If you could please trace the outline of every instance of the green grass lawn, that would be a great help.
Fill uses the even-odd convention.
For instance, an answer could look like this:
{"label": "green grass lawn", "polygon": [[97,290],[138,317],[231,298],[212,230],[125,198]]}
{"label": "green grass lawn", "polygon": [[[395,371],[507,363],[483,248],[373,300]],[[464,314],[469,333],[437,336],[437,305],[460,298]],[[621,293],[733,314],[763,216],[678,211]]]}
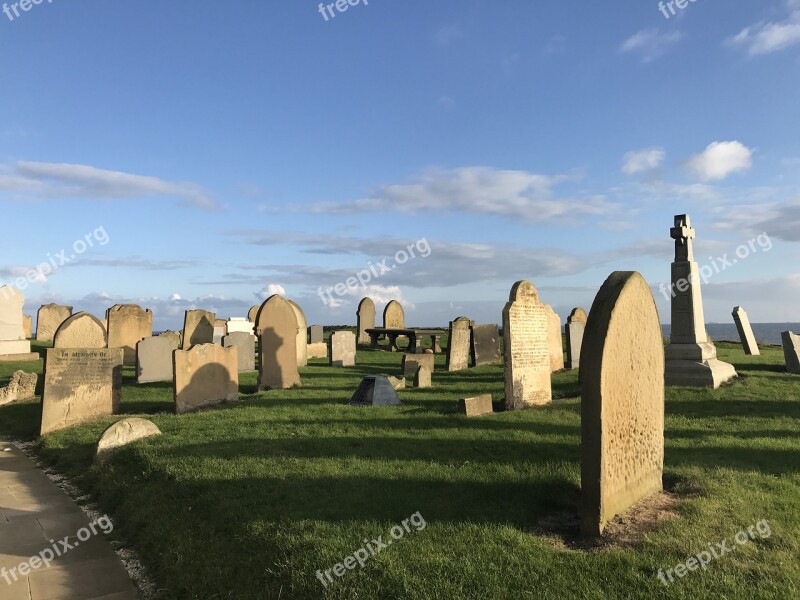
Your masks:
{"label": "green grass lawn", "polygon": [[[329,368],[322,359],[301,370],[303,388],[256,393],[256,374],[242,375],[240,400],[208,412],[171,416],[171,383],[136,386],[132,370],[126,370],[121,412],[152,419],[165,434],[125,448],[102,468],[90,468],[94,444],[111,419],[47,435],[36,446],[43,459],[74,478],[116,522],[115,533],[141,553],[165,599],[241,599],[334,598],[338,599],[679,598],[798,598],[800,590],[800,377],[786,374],[780,347],[764,347],[762,357],[745,357],[739,345],[719,343],[719,357],[736,365],[741,380],[719,390],[667,389],[665,487],[678,498],[677,518],[659,523],[633,543],[586,549],[572,543],[580,500],[580,391],[575,371],[553,376],[554,404],[545,408],[468,419],[455,413],[456,399],[491,391],[496,401],[503,396],[503,368],[494,365],[452,374],[444,373],[444,356],[437,354],[433,389],[400,391],[403,406],[367,409],[345,405],[363,374],[399,374],[401,355],[360,349],[357,368]],[[655,575],[724,540],[766,518],[772,535],[749,543],[665,587]],[[332,567],[378,536],[391,540],[390,529],[417,512],[426,520],[424,529],[415,529],[324,588],[315,573]],[[35,438],[39,416],[38,401],[0,407],[0,433],[18,438]],[[0,380],[6,380],[18,365],[0,363]],[[545,536],[542,522],[564,524]]]}

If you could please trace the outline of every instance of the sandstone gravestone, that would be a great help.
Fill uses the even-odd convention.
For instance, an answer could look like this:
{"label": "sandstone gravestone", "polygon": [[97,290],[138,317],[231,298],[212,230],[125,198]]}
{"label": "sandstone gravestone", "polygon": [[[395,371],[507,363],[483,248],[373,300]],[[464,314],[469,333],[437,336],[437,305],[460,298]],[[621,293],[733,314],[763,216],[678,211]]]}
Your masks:
{"label": "sandstone gravestone", "polygon": [[475,325],[471,327],[471,353],[473,365],[478,366],[490,364],[498,364],[501,360],[501,356],[499,348],[499,330],[496,324],[489,325]]}
{"label": "sandstone gravestone", "polygon": [[323,326],[319,325],[313,325],[309,328],[310,344],[321,343],[324,341],[324,331]]}
{"label": "sandstone gravestone", "polygon": [[[174,344],[176,344],[176,348],[181,348],[182,344],[182,332],[179,332],[168,330],[159,334],[155,337],[165,337],[171,339]],[[171,365],[171,358],[170,363]]]}
{"label": "sandstone gravestone", "polygon": [[579,307],[573,310],[568,318],[567,324],[565,328],[567,359],[565,366],[566,369],[578,369],[579,367],[582,343],[587,317],[585,310]]}
{"label": "sandstone gravestone", "polygon": [[351,398],[349,404],[355,406],[381,406],[400,405],[401,403],[393,386],[385,376],[368,376],[363,378],[359,386]]}
{"label": "sandstone gravestone", "polygon": [[53,347],[58,348],[104,348],[108,346],[108,341],[105,329],[102,322],[91,314],[84,312],[80,312],[70,317],[61,324],[54,336]]}
{"label": "sandstone gravestone", "polygon": [[435,369],[435,355],[431,354],[403,354],[401,373],[407,378],[414,377],[419,366],[424,366],[427,368],[433,373]]}
{"label": "sandstone gravestone", "polygon": [[782,344],[788,373],[795,374],[800,374],[800,337],[789,331],[785,332],[782,332]]}
{"label": "sandstone gravestone", "polygon": [[310,344],[308,346],[308,358],[328,358],[328,344],[322,342],[318,343]]}
{"label": "sandstone gravestone", "polygon": [[24,334],[26,339],[32,339],[32,316],[23,314],[23,328]]}
{"label": "sandstone gravestone", "polygon": [[564,356],[563,343],[561,329],[561,323],[559,315],[554,311],[550,305],[545,305],[548,315],[549,322],[548,339],[549,343],[550,365],[551,372],[556,372],[564,369]]}
{"label": "sandstone gravestone", "polygon": [[25,336],[23,320],[23,306],[26,298],[17,290],[11,286],[5,285],[0,288],[0,355],[3,361],[25,361],[38,359],[39,355],[30,351],[30,342]]}
{"label": "sandstone gravestone", "polygon": [[232,401],[238,399],[238,353],[236,347],[224,348],[218,344],[198,344],[187,350],[175,350],[173,354],[174,376],[174,404],[176,414],[181,414],[226,401]]}
{"label": "sandstone gravestone", "polygon": [[505,404],[508,411],[549,404],[552,400],[551,383],[551,318],[547,306],[541,303],[536,288],[530,281],[522,280],[513,285],[508,301],[503,310],[504,351],[505,363]]}
{"label": "sandstone gravestone", "polygon": [[406,377],[401,377],[387,376],[386,378],[387,380],[394,390],[404,389],[406,386]]}
{"label": "sandstone gravestone", "polygon": [[298,367],[302,367],[307,366],[308,362],[307,347],[307,321],[304,313],[300,306],[295,302],[291,300],[288,300],[295,312],[298,328],[296,344],[297,354],[297,359]]}
{"label": "sandstone gravestone", "polygon": [[33,373],[29,373],[19,370],[13,373],[11,380],[8,385],[0,389],[0,406],[21,400],[27,400],[35,397],[38,378],[37,374]]}
{"label": "sandstone gravestone", "polygon": [[213,343],[214,339],[214,323],[216,318],[214,313],[203,310],[190,310],[185,312],[184,327],[182,335],[182,349],[186,350],[195,345]]}
{"label": "sandstone gravestone", "polygon": [[260,352],[258,384],[258,390],[287,389],[301,384],[297,360],[297,340],[298,326],[296,314],[290,303],[280,295],[273,295],[264,302],[258,312],[256,326],[259,333]]}
{"label": "sandstone gravestone", "polygon": [[227,333],[227,321],[223,319],[215,319],[214,326],[213,343],[221,345],[222,339]]}
{"label": "sandstone gravestone", "polygon": [[115,451],[134,442],[156,436],[161,435],[159,428],[153,422],[139,418],[127,418],[110,425],[104,432],[96,445],[94,463],[99,464],[106,462]]}
{"label": "sandstone gravestone", "polygon": [[236,346],[238,350],[238,371],[241,372],[255,371],[255,352],[256,338],[252,333],[238,332],[227,334],[222,340],[222,347],[229,347]]}
{"label": "sandstone gravestone", "polygon": [[248,321],[249,321],[255,324],[257,321],[257,315],[261,305],[255,305],[250,308],[248,312]]}
{"label": "sandstone gravestone", "polygon": [[669,231],[675,242],[675,260],[672,264],[671,339],[665,351],[666,359],[665,381],[667,386],[709,386],[715,388],[737,376],[733,366],[717,359],[716,349],[706,332],[698,265],[693,256],[693,241],[695,234],[688,215],[676,215],[674,221],[675,226]]}
{"label": "sandstone gravestone", "polygon": [[329,337],[330,366],[345,367],[350,367],[355,365],[356,353],[356,337],[354,333],[350,331],[336,331]]}
{"label": "sandstone gravestone", "polygon": [[743,308],[736,306],[732,314],[746,355],[760,355],[760,351],[756,342],[748,316]]}
{"label": "sandstone gravestone", "polygon": [[366,297],[360,301],[357,312],[358,344],[371,344],[371,338],[365,330],[375,328],[376,308],[372,298]]}
{"label": "sandstone gravestone", "polygon": [[453,372],[464,370],[469,368],[470,359],[471,337],[471,328],[475,323],[466,317],[459,317],[449,324],[448,346],[446,358],[446,371]]}
{"label": "sandstone gravestone", "polygon": [[384,328],[389,329],[405,329],[405,316],[403,307],[397,300],[391,300],[384,309],[383,318]]}
{"label": "sandstone gravestone", "polygon": [[638,272],[614,272],[604,283],[594,301],[588,319],[580,362],[581,406],[581,430],[582,534],[590,536],[599,536],[609,521],[641,499],[661,490],[664,455],[664,353],[660,320],[650,287]]}
{"label": "sandstone gravestone", "polygon": [[424,389],[432,387],[432,375],[430,369],[425,366],[420,365],[417,370],[414,377],[414,388]]}
{"label": "sandstone gravestone", "polygon": [[71,316],[73,307],[54,304],[41,305],[37,313],[36,336],[37,341],[52,341],[55,333],[58,328],[65,320]]}
{"label": "sandstone gravestone", "polygon": [[171,381],[173,376],[173,352],[180,347],[178,341],[174,336],[166,336],[162,335],[146,338],[137,344],[136,352],[137,358],[136,362],[137,384],[156,382]]}
{"label": "sandstone gravestone", "polygon": [[124,351],[124,365],[136,365],[136,344],[143,339],[152,336],[153,313],[149,310],[145,310],[138,305],[132,304],[116,305],[107,311],[108,331],[108,348],[122,347]]}
{"label": "sandstone gravestone", "polygon": [[491,394],[484,394],[479,396],[458,400],[458,409],[460,413],[464,414],[468,417],[475,417],[493,413],[493,404]]}
{"label": "sandstone gravestone", "polygon": [[81,349],[52,348],[47,350],[44,372],[44,381],[40,435],[113,414],[119,410],[123,362],[123,350],[118,348]]}
{"label": "sandstone gravestone", "polygon": [[231,318],[227,321],[226,328],[227,334],[241,332],[253,334],[254,332],[254,323],[245,318]]}

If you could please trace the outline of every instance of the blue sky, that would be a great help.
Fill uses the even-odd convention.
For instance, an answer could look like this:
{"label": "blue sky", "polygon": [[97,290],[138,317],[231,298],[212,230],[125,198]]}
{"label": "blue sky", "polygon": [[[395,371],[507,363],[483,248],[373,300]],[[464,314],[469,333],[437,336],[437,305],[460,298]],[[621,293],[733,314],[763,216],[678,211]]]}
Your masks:
{"label": "blue sky", "polygon": [[[703,289],[708,321],[729,321],[733,306],[745,305],[753,322],[796,321],[800,287],[800,119],[797,82],[800,75],[800,0],[695,1],[666,20],[656,1],[582,2],[364,0],[325,21],[316,2],[119,2],[46,0],[17,15],[0,13],[0,199],[5,215],[0,280],[10,283],[65,249],[69,261],[25,286],[27,313],[52,300],[99,314],[117,302],[137,302],[154,310],[156,329],[179,326],[186,308],[214,309],[221,317],[238,316],[276,290],[301,303],[311,323],[354,324],[357,301],[368,293],[380,306],[392,297],[404,302],[408,325],[442,325],[463,313],[480,322],[497,322],[513,282],[529,278],[564,319],[574,305],[589,308],[602,281],[614,270],[639,270],[654,288],[662,320],[669,322],[669,308],[657,287],[670,279],[672,215],[689,212],[698,233],[696,259],[710,265],[754,239],[746,256],[711,275]],[[413,245],[429,249],[368,283],[321,299],[317,289],[331,287]],[[77,254],[73,245],[88,235],[94,244]]]}

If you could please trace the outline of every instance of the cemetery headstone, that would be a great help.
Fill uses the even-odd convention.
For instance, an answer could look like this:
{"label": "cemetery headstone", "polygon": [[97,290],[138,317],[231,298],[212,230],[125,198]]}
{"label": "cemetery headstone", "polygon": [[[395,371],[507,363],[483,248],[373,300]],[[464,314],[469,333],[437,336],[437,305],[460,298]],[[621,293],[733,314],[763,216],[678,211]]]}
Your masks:
{"label": "cemetery headstone", "polygon": [[376,308],[373,299],[366,297],[360,301],[357,312],[358,344],[371,344],[371,339],[366,330],[375,328]]}
{"label": "cemetery headstone", "polygon": [[182,349],[186,350],[195,345],[206,344],[214,343],[214,323],[216,318],[214,313],[203,310],[187,310],[185,314],[184,327],[182,337]]}
{"label": "cemetery headstone", "polygon": [[140,418],[126,418],[109,426],[104,432],[96,445],[94,463],[102,464],[108,460],[114,452],[134,442],[156,436],[161,435],[161,431],[155,424],[148,420]]}
{"label": "cemetery headstone", "polygon": [[306,367],[308,363],[307,344],[308,346],[307,329],[307,322],[306,317],[301,307],[295,302],[291,300],[288,300],[292,307],[295,313],[298,327],[296,345],[298,367]]}
{"label": "cemetery headstone", "polygon": [[47,304],[41,306],[37,312],[36,337],[37,341],[52,341],[55,333],[59,326],[68,318],[72,315],[73,307],[54,304]]}
{"label": "cemetery headstone", "polygon": [[320,343],[324,342],[324,331],[323,326],[319,325],[313,325],[309,327],[310,342],[311,344]]}
{"label": "cemetery headstone", "polygon": [[328,358],[328,344],[323,342],[318,343],[308,344],[308,358]]}
{"label": "cemetery headstone", "polygon": [[153,315],[152,311],[142,309],[139,305],[131,304],[116,305],[107,311],[108,335],[108,347],[112,348],[121,347],[124,351],[124,364],[132,366],[136,364],[136,344],[144,338],[152,336],[152,329]]}
{"label": "cemetery headstone", "polygon": [[35,397],[36,393],[36,387],[38,380],[38,375],[34,373],[29,373],[19,370],[13,373],[11,380],[8,385],[0,389],[0,406],[17,401],[31,399]]}
{"label": "cemetery headstone", "polygon": [[468,417],[475,417],[493,413],[493,409],[492,394],[484,394],[479,396],[468,398],[458,400],[458,409],[460,413],[464,414]]}
{"label": "cemetery headstone", "polygon": [[330,355],[330,366],[345,367],[350,367],[356,365],[356,337],[354,333],[350,331],[336,331],[329,337]]}
{"label": "cemetery headstone", "polygon": [[227,333],[227,322],[225,319],[221,319],[217,318],[219,319],[215,319],[214,326],[213,343],[218,344],[222,344],[222,339]]}
{"label": "cemetery headstone", "polygon": [[80,312],[66,319],[54,334],[53,348],[104,348],[108,346],[108,341],[106,332],[102,322],[91,314],[84,312]]}
{"label": "cemetery headstone", "polygon": [[394,390],[404,389],[406,386],[406,377],[401,377],[387,376],[388,381]]}
{"label": "cemetery headstone", "polygon": [[756,342],[748,316],[745,310],[742,307],[738,306],[734,308],[732,315],[746,355],[760,355],[760,351]]}
{"label": "cemetery headstone", "polygon": [[241,372],[255,371],[255,353],[256,337],[252,333],[238,332],[234,332],[223,337],[222,342],[223,347],[229,347],[236,346],[238,350],[238,371]]}
{"label": "cemetery headstone", "polygon": [[785,332],[782,332],[782,344],[788,373],[793,374],[800,374],[800,337],[789,331]]}
{"label": "cemetery headstone", "polygon": [[155,337],[165,337],[171,339],[178,349],[182,347],[182,332],[179,332],[168,330],[159,334]]}
{"label": "cemetery headstone", "polygon": [[25,361],[38,359],[39,355],[31,352],[30,342],[25,335],[23,319],[23,306],[26,298],[16,289],[5,284],[0,289],[0,355],[3,361]]}
{"label": "cemetery headstone", "polygon": [[579,307],[573,310],[568,318],[565,330],[567,358],[565,368],[570,370],[579,368],[582,343],[587,317],[585,310]]}
{"label": "cemetery headstone", "polygon": [[177,339],[173,336],[159,336],[149,337],[137,343],[136,351],[137,357],[136,366],[137,384],[156,382],[171,381],[173,377],[173,352],[180,347]]}
{"label": "cemetery headstone", "polygon": [[298,368],[297,336],[298,326],[296,314],[291,304],[280,295],[273,295],[265,301],[258,312],[257,329],[260,333],[259,339],[260,347],[258,390],[279,389],[287,389],[301,384]]}
{"label": "cemetery headstone", "polygon": [[232,401],[238,399],[238,353],[236,347],[224,348],[218,344],[197,344],[188,350],[175,350],[173,354],[174,376],[174,402],[176,414],[181,414],[226,401]]}
{"label": "cemetery headstone", "polygon": [[249,321],[255,324],[257,321],[257,315],[261,305],[255,305],[250,308],[248,312],[248,321]]}
{"label": "cemetery headstone", "polygon": [[384,309],[383,318],[384,328],[389,329],[405,329],[405,316],[403,307],[397,300],[391,300]]}
{"label": "cemetery headstone", "polygon": [[355,406],[380,406],[401,405],[400,400],[396,393],[395,389],[386,376],[368,376],[363,378],[359,386],[351,398],[349,404]]}
{"label": "cemetery headstone", "polygon": [[471,328],[475,323],[466,317],[459,317],[449,323],[448,348],[446,358],[446,371],[453,372],[469,369],[471,341]]}
{"label": "cemetery headstone", "polygon": [[32,339],[32,315],[23,314],[23,328],[24,334],[26,339]]}
{"label": "cemetery headstone", "polygon": [[227,334],[241,332],[253,334],[254,332],[254,323],[245,318],[231,318],[227,320],[226,329]]}
{"label": "cemetery headstone", "polygon": [[548,319],[549,327],[548,334],[550,361],[550,368],[551,372],[556,372],[564,369],[564,356],[563,343],[561,329],[561,323],[559,315],[554,311],[550,305],[545,305],[548,315]]}
{"label": "cemetery headstone", "polygon": [[414,376],[414,388],[424,389],[432,387],[432,377],[431,370],[427,367],[421,364],[417,369],[417,370]]}
{"label": "cemetery headstone", "polygon": [[404,354],[402,361],[402,374],[406,377],[414,377],[419,367],[424,366],[432,373],[435,371],[435,355],[431,354]]}
{"label": "cemetery headstone", "polygon": [[473,325],[471,328],[471,338],[472,344],[471,351],[472,361],[474,366],[478,366],[490,364],[497,364],[501,362],[501,356],[499,348],[499,327],[495,324],[487,325]]}

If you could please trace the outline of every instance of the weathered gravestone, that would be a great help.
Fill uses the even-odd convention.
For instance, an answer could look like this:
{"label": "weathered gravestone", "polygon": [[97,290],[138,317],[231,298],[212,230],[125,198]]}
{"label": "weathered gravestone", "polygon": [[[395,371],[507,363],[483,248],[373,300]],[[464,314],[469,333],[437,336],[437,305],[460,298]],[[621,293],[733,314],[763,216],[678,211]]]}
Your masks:
{"label": "weathered gravestone", "polygon": [[789,331],[785,332],[782,332],[782,344],[788,373],[795,374],[800,374],[800,337]]}
{"label": "weathered gravestone", "polygon": [[54,304],[47,304],[41,306],[37,312],[36,337],[37,341],[52,341],[55,333],[58,328],[65,320],[71,316],[73,307]]}
{"label": "weathered gravestone", "polygon": [[254,323],[245,318],[231,318],[227,320],[226,328],[227,334],[229,334],[241,332],[253,334],[254,332]]}
{"label": "weathered gravestone", "polygon": [[252,333],[238,332],[233,332],[223,337],[222,342],[223,347],[229,347],[236,346],[238,351],[238,371],[241,372],[255,371],[255,352],[256,338]]}
{"label": "weathered gravestone", "polygon": [[104,432],[96,445],[94,462],[99,465],[107,461],[114,452],[134,442],[151,437],[161,435],[159,428],[149,420],[138,418],[127,418],[110,425]]}
{"label": "weathered gravestone", "polygon": [[665,381],[667,386],[709,386],[715,388],[737,376],[733,366],[717,359],[717,351],[706,332],[698,265],[693,256],[693,240],[696,234],[690,223],[689,215],[676,215],[670,234],[675,241],[675,260],[672,264],[671,334],[670,343],[666,348]]}
{"label": "weathered gravestone", "polygon": [[386,376],[368,376],[363,378],[359,386],[351,398],[349,404],[355,406],[378,406],[401,405],[400,400],[395,390]]}
{"label": "weathered gravestone", "polygon": [[108,338],[102,322],[91,314],[84,312],[80,312],[66,319],[59,327],[54,336],[53,348],[104,348],[108,346]]}
{"label": "weathered gravestone", "polygon": [[370,344],[371,340],[370,336],[365,330],[375,328],[376,308],[373,300],[367,296],[359,302],[357,313],[357,319],[358,337],[357,342],[360,344]]}
{"label": "weathered gravestone", "polygon": [[319,325],[313,325],[309,327],[310,344],[322,343],[324,340],[324,331],[323,326]]}
{"label": "weathered gravestone", "polygon": [[471,417],[480,416],[493,413],[493,409],[492,394],[484,394],[479,396],[458,400],[458,411],[466,416]]}
{"label": "weathered gravestone", "polygon": [[391,300],[384,309],[383,318],[383,327],[387,329],[405,329],[405,316],[403,307],[397,300]]}
{"label": "weathered gravestone", "polygon": [[513,285],[508,301],[503,310],[504,351],[505,361],[505,404],[508,411],[549,404],[552,400],[551,381],[550,330],[550,317],[546,305],[541,304],[537,289],[530,281],[522,280]]}
{"label": "weathered gravestone", "polygon": [[499,327],[495,324],[488,325],[473,325],[471,328],[471,354],[473,365],[478,366],[490,364],[498,364],[501,360],[501,356],[499,348]]}
{"label": "weathered gravestone", "polygon": [[581,432],[582,534],[597,537],[612,518],[640,500],[661,490],[664,455],[664,352],[660,320],[650,287],[641,275],[635,272],[614,272],[604,283],[594,301],[588,318],[580,362],[581,406]]}
{"label": "weathered gravestone", "polygon": [[264,302],[258,312],[256,324],[259,335],[260,351],[258,385],[258,390],[287,389],[301,384],[298,368],[297,355],[297,340],[298,326],[296,314],[291,304],[280,295],[273,295]]}
{"label": "weathered gravestone", "polygon": [[257,315],[261,305],[255,305],[250,308],[248,312],[248,321],[249,321],[255,324],[257,321]]}
{"label": "weathered gravestone", "polygon": [[40,435],[113,414],[119,410],[123,362],[123,349],[117,348],[77,349],[63,348],[52,348],[47,350],[44,372],[44,381]]}
{"label": "weathered gravestone", "polygon": [[328,358],[328,344],[321,342],[319,343],[308,344],[308,358]]}
{"label": "weathered gravestone", "polygon": [[0,360],[7,361],[25,361],[38,359],[39,355],[30,351],[30,342],[25,336],[23,320],[23,306],[26,298],[17,290],[11,286],[5,285],[0,288]]}
{"label": "weathered gravestone", "polygon": [[222,344],[222,339],[227,333],[227,322],[225,319],[221,319],[217,318],[214,322],[214,328],[213,343],[218,344]]}
{"label": "weathered gravestone", "polygon": [[182,349],[186,350],[195,345],[202,344],[209,344],[214,342],[214,323],[216,318],[214,313],[203,310],[190,310],[185,312],[184,328],[182,335]]}
{"label": "weathered gravestone", "polygon": [[298,367],[303,367],[308,365],[307,343],[307,321],[304,313],[301,307],[295,302],[291,300],[288,300],[292,307],[295,313],[298,327],[296,345]]}
{"label": "weathered gravestone", "polygon": [[13,373],[11,380],[8,385],[0,389],[0,406],[21,400],[25,400],[34,398],[36,394],[36,387],[38,380],[38,375],[34,373],[29,373],[19,370]]}
{"label": "weathered gravestone", "polygon": [[469,368],[471,341],[471,328],[475,323],[468,318],[462,316],[449,323],[448,345],[446,359],[446,371],[451,372],[460,371]]}
{"label": "weathered gravestone", "polygon": [[175,350],[173,354],[174,376],[174,404],[176,414],[181,414],[226,401],[232,401],[238,399],[238,355],[236,347],[224,348],[218,344],[198,344],[187,350]]}
{"label": "weathered gravestone", "polygon": [[387,376],[386,378],[387,380],[394,390],[404,389],[406,386],[406,377]]}
{"label": "weathered gravestone", "polygon": [[413,384],[415,388],[424,389],[432,387],[432,374],[430,369],[426,366],[420,365],[417,370],[414,376],[414,384]]}
{"label": "weathered gravestone", "polygon": [[173,352],[181,346],[175,336],[167,336],[162,335],[146,338],[138,343],[136,349],[136,362],[137,384],[154,382],[171,381],[173,376]]}
{"label": "weathered gravestone", "polygon": [[565,330],[566,338],[566,348],[567,354],[566,369],[579,369],[580,355],[587,317],[585,310],[579,307],[573,310],[568,318]]}
{"label": "weathered gravestone", "polygon": [[356,337],[354,333],[350,331],[336,331],[329,337],[329,366],[346,367],[354,366],[356,358]]}
{"label": "weathered gravestone", "polygon": [[419,366],[424,366],[430,370],[432,374],[435,369],[435,355],[431,354],[404,354],[402,361],[402,369],[401,371],[404,377],[414,377]]}
{"label": "weathered gravestone", "polygon": [[124,351],[124,364],[127,366],[136,364],[136,344],[144,338],[152,336],[153,313],[149,310],[145,310],[138,305],[130,304],[116,305],[107,311],[108,333],[108,348],[122,347]]}
{"label": "weathered gravestone", "polygon": [[24,334],[26,339],[32,339],[32,315],[23,314],[23,328]]}
{"label": "weathered gravestone", "polygon": [[760,351],[756,342],[748,316],[745,310],[741,307],[736,306],[732,314],[746,355],[760,355]]}
{"label": "weathered gravestone", "polygon": [[563,343],[561,329],[561,323],[559,315],[554,311],[550,305],[545,305],[548,315],[548,322],[549,326],[548,333],[548,337],[550,361],[550,368],[551,372],[559,371],[564,369],[564,356]]}

